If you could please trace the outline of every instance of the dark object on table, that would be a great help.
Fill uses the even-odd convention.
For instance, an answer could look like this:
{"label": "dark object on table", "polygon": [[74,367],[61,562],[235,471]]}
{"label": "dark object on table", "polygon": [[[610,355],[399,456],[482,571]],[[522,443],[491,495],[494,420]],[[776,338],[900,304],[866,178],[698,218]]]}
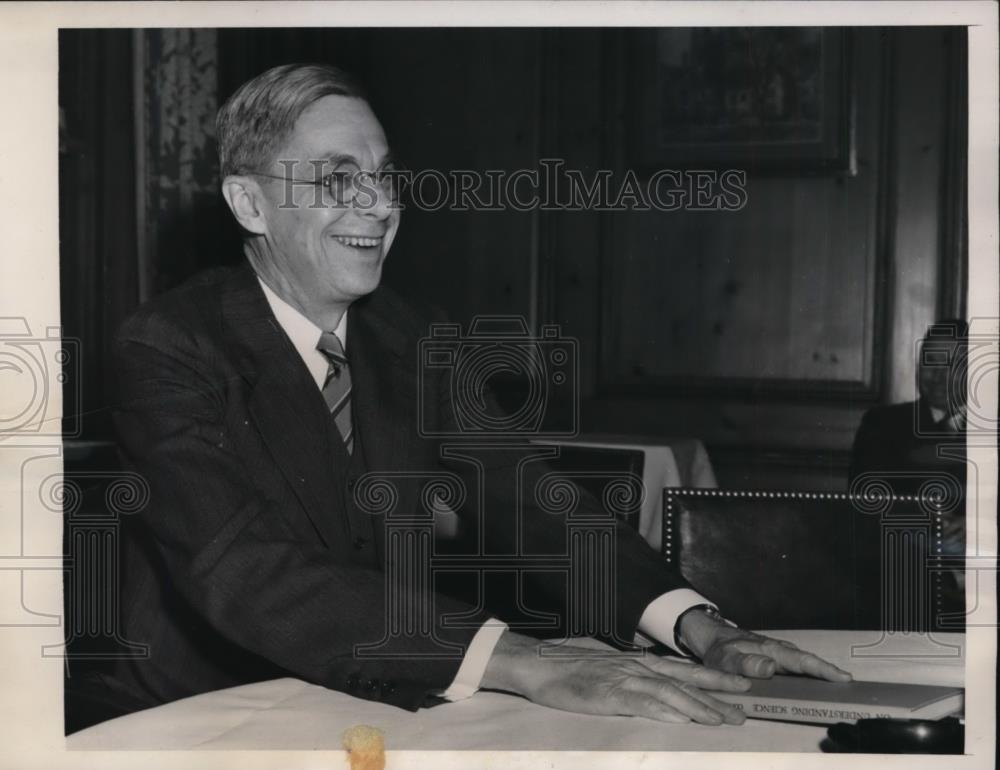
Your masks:
{"label": "dark object on table", "polygon": [[964,726],[955,716],[939,720],[867,719],[859,720],[856,724],[838,723],[828,728],[828,738],[821,743],[821,749],[828,753],[928,754],[962,754],[964,750]]}

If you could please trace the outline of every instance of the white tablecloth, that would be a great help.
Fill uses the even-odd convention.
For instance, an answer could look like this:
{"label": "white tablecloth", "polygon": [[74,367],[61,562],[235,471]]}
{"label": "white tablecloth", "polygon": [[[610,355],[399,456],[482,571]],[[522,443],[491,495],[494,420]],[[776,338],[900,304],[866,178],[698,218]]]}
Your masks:
{"label": "white tablecloth", "polygon": [[[545,708],[513,696],[483,691],[464,701],[444,704],[412,713],[384,704],[355,698],[294,679],[279,679],[201,695],[109,721],[67,737],[67,749],[340,749],[342,732],[352,726],[366,723],[382,730],[387,750],[535,750],[760,751],[815,752],[826,733],[826,727],[748,719],[744,725],[716,727],[666,724],[640,718],[583,716]],[[907,659],[889,656],[890,646],[870,647],[866,658],[856,646],[878,642],[880,634],[873,632],[779,631],[770,634],[796,643],[852,671],[857,679],[951,685],[964,685],[964,636],[942,633],[933,640],[909,635],[905,645],[924,655]]]}

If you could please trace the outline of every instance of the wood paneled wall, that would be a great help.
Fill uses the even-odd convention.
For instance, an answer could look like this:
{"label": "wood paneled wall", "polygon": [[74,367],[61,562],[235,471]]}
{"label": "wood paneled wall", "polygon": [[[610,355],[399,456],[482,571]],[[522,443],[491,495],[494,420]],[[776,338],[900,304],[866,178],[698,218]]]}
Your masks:
{"label": "wood paneled wall", "polygon": [[[411,171],[438,170],[443,172],[538,169],[542,125],[541,76],[544,31],[532,29],[515,30],[428,29],[415,36],[410,30],[388,30],[377,35],[379,52],[367,76],[390,141]],[[424,211],[412,206],[403,213],[400,230],[386,269],[385,282],[448,309],[456,320],[466,321],[481,314],[517,314],[535,323],[538,266],[538,212],[498,211]],[[433,198],[433,184],[426,196]]]}
{"label": "wood paneled wall", "polygon": [[[542,115],[540,76],[543,31],[535,29],[391,29],[219,30],[220,103],[241,83],[270,66],[291,61],[328,61],[350,71],[362,81],[396,155],[412,172],[537,168]],[[406,212],[385,271],[385,283],[446,309],[458,320],[467,321],[477,314],[515,313],[534,320],[537,288],[537,214],[508,211],[431,211],[410,207]],[[433,185],[428,185],[426,197],[434,198]]]}
{"label": "wood paneled wall", "polygon": [[[60,172],[59,197],[61,322],[64,336],[80,342],[79,368],[68,368],[65,389],[80,393],[81,431],[83,438],[103,438],[111,433],[105,395],[109,383],[105,369],[106,356],[115,330],[137,303],[138,276],[136,216],[136,161],[134,137],[133,58],[130,33],[126,30],[96,30],[84,35],[61,29],[59,41]],[[65,404],[77,404],[76,398],[65,398]]]}
{"label": "wood paneled wall", "polygon": [[[912,396],[914,343],[934,316],[964,311],[964,29],[856,29],[853,39],[858,175],[749,176],[747,207],[740,213],[551,211],[406,211],[384,280],[405,293],[442,306],[460,321],[485,313],[523,315],[533,324],[556,322],[578,340],[583,429],[658,435],[690,435],[705,439],[724,485],[842,486],[849,446],[862,412],[873,404]],[[155,293],[202,267],[238,259],[234,225],[218,196],[211,196],[213,140],[163,142],[149,124],[137,133],[135,121],[173,115],[169,88],[195,80],[198,104],[219,103],[247,78],[278,62],[327,60],[361,75],[395,150],[411,169],[530,170],[547,157],[586,173],[623,167],[630,116],[620,75],[634,30],[574,29],[379,29],[219,30],[212,34],[136,33],[155,60],[141,60],[144,95],[136,107],[135,54],[128,31],[65,30],[61,50],[61,96],[76,149],[63,159],[63,287],[63,317],[68,330],[90,341],[84,394],[97,409],[103,400],[103,339],[141,297],[141,275]],[[200,52],[193,71],[161,50],[166,42],[188,42]],[[187,201],[172,187],[171,168],[199,194]],[[147,201],[158,205],[135,209],[136,174]],[[146,137],[143,155],[136,157],[135,136]],[[199,131],[212,132],[211,120],[200,120]]]}
{"label": "wood paneled wall", "polygon": [[[953,194],[964,176],[961,122],[962,44],[964,29],[854,30],[852,37],[858,175],[747,176],[748,203],[740,212],[638,212],[587,217],[566,213],[555,226],[551,312],[569,334],[586,341],[582,378],[585,428],[620,433],[699,436],[708,444],[724,485],[844,488],[849,449],[862,413],[873,404],[913,398],[914,346],[934,317],[963,310],[941,295],[941,283],[964,286],[964,261]],[[594,98],[593,84],[566,78],[561,115],[572,116],[577,131],[561,133],[580,163],[601,155],[620,170],[628,107],[604,75],[603,98]],[[600,47],[605,74],[620,61],[622,41],[604,34],[577,48],[571,34],[560,47],[560,68],[588,72]]]}
{"label": "wood paneled wall", "polygon": [[[702,178],[729,170],[746,174],[741,209],[706,210],[691,206],[674,211],[638,211],[609,215],[602,263],[603,349],[599,387],[604,392],[630,391],[669,395],[688,389],[723,391],[720,397],[766,391],[824,400],[839,392],[873,396],[879,387],[872,342],[879,340],[876,306],[881,287],[884,251],[878,230],[880,197],[884,195],[884,154],[879,130],[885,122],[884,56],[873,34],[862,32],[850,36],[842,79],[857,71],[866,75],[845,84],[857,114],[852,129],[849,119],[831,121],[830,133],[855,133],[856,174],[840,171],[812,174],[807,166],[757,171],[737,160],[728,168],[710,167]],[[626,148],[636,107],[619,100],[624,118],[613,125],[612,164],[621,175],[629,168]],[[623,92],[634,73],[626,70],[620,79]]]}

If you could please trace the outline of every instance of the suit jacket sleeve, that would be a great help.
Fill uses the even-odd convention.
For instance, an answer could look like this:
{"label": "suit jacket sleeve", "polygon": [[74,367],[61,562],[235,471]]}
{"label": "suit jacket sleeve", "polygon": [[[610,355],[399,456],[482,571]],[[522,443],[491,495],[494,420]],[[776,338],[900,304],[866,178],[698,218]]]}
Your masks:
{"label": "suit jacket sleeve", "polygon": [[[222,636],[307,681],[366,697],[351,679],[393,681],[393,692],[380,698],[411,710],[420,707],[428,696],[449,686],[461,662],[461,653],[478,628],[437,629],[438,638],[462,649],[443,659],[440,644],[431,638],[409,637],[404,649],[386,649],[389,658],[357,660],[354,645],[378,642],[386,634],[384,573],[335,560],[320,542],[311,542],[294,529],[280,504],[263,496],[254,486],[254,472],[234,449],[228,430],[224,384],[212,370],[211,357],[193,336],[162,316],[122,332],[114,348],[119,394],[114,420],[124,461],[144,476],[150,487],[150,503],[140,516],[175,591]],[[438,596],[435,607],[438,613],[470,611],[466,605]]]}
{"label": "suit jacket sleeve", "polygon": [[[554,512],[551,506],[542,505],[543,477],[554,470],[543,461],[522,462],[525,458],[524,441],[512,441],[509,451],[504,450],[503,434],[484,442],[493,448],[479,454],[485,512],[476,511],[489,539],[505,552],[528,552],[535,554],[568,555],[573,549],[567,530],[568,517]],[[593,522],[614,520],[613,555],[609,562],[584,565],[584,571],[606,570],[606,579],[601,584],[601,595],[585,601],[609,602],[614,627],[611,633],[603,633],[592,628],[594,635],[613,643],[632,644],[642,615],[655,599],[672,590],[691,587],[677,572],[669,568],[659,554],[648,545],[642,537],[584,489],[578,488],[579,501],[573,514],[590,513]],[[482,403],[488,412],[499,418],[505,415],[488,389],[482,394],[466,392],[459,397],[447,386],[432,385],[441,394],[440,419],[445,430],[461,436],[462,431],[455,423],[455,415],[464,405]],[[525,568],[527,583],[558,601],[566,601],[564,611],[569,611],[568,601],[575,601],[570,583],[574,580],[572,566],[569,574],[555,570]],[[445,462],[450,470],[469,475],[469,466],[461,462]],[[522,513],[519,525],[515,527],[513,520],[519,508]],[[467,482],[470,488],[478,488],[480,481],[476,478]],[[646,494],[658,494],[660,490],[646,490]],[[520,544],[513,539],[519,535]]]}

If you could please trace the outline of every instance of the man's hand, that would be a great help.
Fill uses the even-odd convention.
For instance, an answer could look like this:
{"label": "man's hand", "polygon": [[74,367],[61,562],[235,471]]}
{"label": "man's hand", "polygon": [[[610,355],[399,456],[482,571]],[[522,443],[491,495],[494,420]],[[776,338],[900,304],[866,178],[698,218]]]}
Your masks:
{"label": "man's hand", "polygon": [[[586,648],[550,645],[506,630],[494,650],[481,683],[482,688],[502,690],[519,694],[538,704],[573,712],[592,714],[641,716],[665,722],[696,722],[708,725],[741,724],[745,718],[742,711],[707,694],[704,690],[743,692],[749,688],[751,682],[744,677],[680,661],[673,661],[650,654],[637,658],[625,656],[608,657],[608,652]],[[544,647],[556,655],[542,656]]]}
{"label": "man's hand", "polygon": [[682,617],[679,632],[685,644],[709,668],[755,678],[768,678],[777,673],[802,674],[837,682],[851,681],[851,674],[812,654],[802,650],[790,642],[774,639],[728,625],[700,610],[693,610]]}

